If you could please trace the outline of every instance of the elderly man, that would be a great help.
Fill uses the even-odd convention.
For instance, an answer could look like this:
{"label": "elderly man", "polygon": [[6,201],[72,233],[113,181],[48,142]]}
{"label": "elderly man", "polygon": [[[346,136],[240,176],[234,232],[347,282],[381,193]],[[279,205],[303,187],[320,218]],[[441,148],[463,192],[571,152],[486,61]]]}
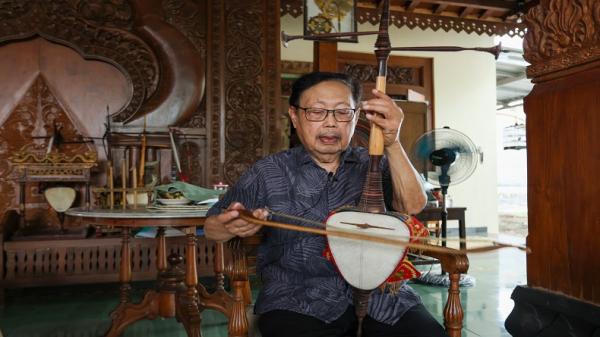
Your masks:
{"label": "elderly man", "polygon": [[[288,112],[302,145],[264,158],[251,167],[211,210],[205,224],[206,237],[213,240],[225,241],[237,236],[244,237],[257,233],[262,227],[240,219],[238,209],[252,209],[255,217],[266,219],[269,215],[266,209],[322,223],[330,212],[342,206],[356,205],[360,198],[368,167],[369,155],[365,149],[348,147],[359,117],[360,85],[345,74],[316,72],[302,76],[293,85]],[[259,329],[264,337],[279,336],[346,336],[355,332],[357,322],[352,303],[352,291],[333,265],[322,256],[327,239],[315,235],[263,227],[264,237],[257,254],[257,270],[263,285],[255,306],[255,313],[260,314]],[[384,130],[385,144],[385,156],[382,164],[384,195],[389,209],[412,214],[417,213],[424,207],[426,199],[420,180],[398,140],[404,112],[386,95],[373,89],[374,98],[360,104],[367,118]],[[447,336],[442,328],[423,306],[418,295],[408,285],[403,285],[397,293],[374,291],[370,298],[368,314],[363,324],[363,336]],[[297,221],[304,226],[314,225]]]}

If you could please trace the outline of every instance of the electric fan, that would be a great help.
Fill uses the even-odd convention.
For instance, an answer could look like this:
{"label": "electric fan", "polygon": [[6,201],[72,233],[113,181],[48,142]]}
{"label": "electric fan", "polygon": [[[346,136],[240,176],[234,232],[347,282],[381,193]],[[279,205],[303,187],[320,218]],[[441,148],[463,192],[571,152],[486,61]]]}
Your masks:
{"label": "electric fan", "polygon": [[[430,183],[441,187],[442,196],[441,219],[442,245],[446,246],[447,219],[448,215],[447,206],[447,195],[448,187],[466,180],[475,171],[480,154],[473,142],[465,134],[447,127],[431,130],[418,137],[413,146],[411,153],[411,161]],[[445,285],[449,281],[444,278],[438,279],[431,277],[425,282]],[[460,284],[467,286],[474,284],[474,279],[462,277],[467,275],[462,275]]]}
{"label": "electric fan", "polygon": [[[475,170],[479,156],[479,153],[474,143],[464,134],[448,127],[431,130],[425,133],[418,138],[412,147],[411,159],[413,163],[423,174],[430,183],[440,186],[442,193],[442,212],[441,216],[442,224],[442,238],[446,239],[447,211],[447,201],[446,199],[448,187],[466,180]],[[447,243],[443,240],[444,247]]]}

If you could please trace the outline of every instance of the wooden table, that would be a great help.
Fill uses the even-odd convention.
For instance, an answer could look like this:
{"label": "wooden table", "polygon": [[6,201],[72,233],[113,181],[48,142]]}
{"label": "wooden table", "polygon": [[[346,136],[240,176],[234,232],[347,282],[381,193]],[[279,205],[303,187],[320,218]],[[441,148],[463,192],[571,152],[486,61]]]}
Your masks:
{"label": "wooden table", "polygon": [[[460,249],[466,249],[466,232],[465,215],[466,207],[449,207],[447,209],[448,215],[447,220],[458,220],[459,230],[459,237],[461,240],[460,245]],[[423,209],[420,213],[416,215],[417,219],[422,222],[431,221],[441,221],[441,215],[442,209],[438,207],[439,208],[428,208]],[[442,237],[446,239],[446,228],[442,226]],[[446,246],[446,242],[442,242],[443,246]]]}
{"label": "wooden table", "polygon": [[[242,336],[247,334],[247,322],[244,307],[244,300],[241,289],[235,288],[233,297],[223,289],[223,272],[225,268],[223,243],[217,243],[215,249],[215,271],[218,283],[216,292],[210,294],[198,281],[196,263],[196,227],[204,224],[206,211],[155,211],[144,209],[87,210],[82,207],[66,211],[67,216],[79,217],[97,225],[122,228],[121,262],[119,276],[120,284],[120,304],[111,314],[112,323],[106,337],[119,337],[127,326],[141,319],[153,319],[159,316],[167,318],[175,317],[185,327],[188,337],[201,337],[200,324],[201,320],[200,311],[206,308],[218,310],[230,318],[229,327],[230,335]],[[147,291],[140,303],[131,303],[131,255],[129,243],[131,229],[142,227],[157,227],[157,251],[158,289]],[[165,227],[173,227],[182,229],[186,233],[185,271],[178,264],[183,260],[181,256],[171,254],[167,265],[166,244],[164,233]],[[240,273],[247,275],[247,270],[241,270]]]}

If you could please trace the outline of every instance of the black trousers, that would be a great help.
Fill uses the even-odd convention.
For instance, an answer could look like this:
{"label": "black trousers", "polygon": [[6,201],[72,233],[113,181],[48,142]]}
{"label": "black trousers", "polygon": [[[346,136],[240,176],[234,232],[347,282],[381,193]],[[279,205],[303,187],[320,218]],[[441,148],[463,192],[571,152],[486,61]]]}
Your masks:
{"label": "black trousers", "polygon": [[[285,310],[276,310],[261,314],[258,323],[262,337],[346,337],[355,336],[358,324],[353,305],[349,307],[345,313],[335,321],[327,323],[313,317]],[[367,316],[363,322],[363,337],[449,337],[444,329],[431,315],[421,303],[405,313],[396,324],[392,325],[381,323]]]}

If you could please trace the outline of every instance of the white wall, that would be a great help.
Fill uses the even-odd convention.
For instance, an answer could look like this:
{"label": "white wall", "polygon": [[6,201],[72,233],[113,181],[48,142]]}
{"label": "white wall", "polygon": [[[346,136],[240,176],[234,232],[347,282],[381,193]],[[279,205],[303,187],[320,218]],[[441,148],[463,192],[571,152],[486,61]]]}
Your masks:
{"label": "white wall", "polygon": [[[484,163],[480,164],[472,176],[464,182],[454,186],[450,186],[449,193],[452,197],[454,205],[467,207],[466,222],[468,227],[487,227],[489,233],[498,233],[497,203],[496,134],[495,107],[496,103],[495,60],[490,54],[472,52],[450,53],[421,53],[395,52],[394,55],[408,55],[434,58],[434,86],[435,128],[449,126],[468,135],[484,153]],[[490,46],[494,43],[493,37],[472,34],[414,29],[390,27],[390,38],[393,46],[417,46],[456,45],[465,47]],[[281,60],[312,61],[313,51],[313,44],[309,41],[296,40],[291,42],[288,48],[281,48]],[[337,48],[342,51],[373,53],[374,36],[359,37],[359,43],[340,43]],[[302,19],[287,15],[281,18],[281,29],[290,34],[302,34]],[[376,30],[377,27],[367,23],[358,26],[359,31]],[[452,228],[456,224],[448,224]]]}

